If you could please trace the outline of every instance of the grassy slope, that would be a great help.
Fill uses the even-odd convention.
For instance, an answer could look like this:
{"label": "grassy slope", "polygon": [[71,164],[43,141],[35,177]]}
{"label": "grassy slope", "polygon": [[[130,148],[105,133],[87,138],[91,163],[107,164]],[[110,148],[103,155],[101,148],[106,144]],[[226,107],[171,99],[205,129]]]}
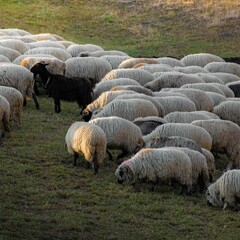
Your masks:
{"label": "grassy slope", "polygon": [[[4,140],[4,144],[0,149],[0,239],[222,239],[238,239],[240,225],[238,213],[207,207],[205,195],[197,194],[190,196],[179,196],[174,189],[159,186],[156,192],[149,192],[147,184],[136,190],[130,186],[121,186],[116,184],[113,174],[118,164],[108,161],[101,167],[99,176],[94,176],[92,170],[84,169],[84,162],[80,162],[77,168],[72,167],[72,157],[67,153],[64,143],[64,137],[68,128],[73,121],[79,120],[79,111],[76,104],[63,102],[63,112],[59,114],[54,114],[52,100],[44,97],[40,97],[41,111],[36,110],[32,102],[24,110],[22,125],[19,129],[15,129]],[[239,32],[236,25],[236,30],[231,37],[227,36],[220,38],[220,27],[209,27],[209,35],[202,34],[200,30],[203,23],[194,17],[193,6],[189,0],[183,11],[183,5],[170,3],[174,1],[166,1],[167,5],[156,5],[152,7],[144,1],[139,1],[138,5],[126,4],[118,4],[114,1],[56,1],[34,1],[0,1],[0,28],[15,27],[24,29],[33,33],[48,32],[59,34],[67,39],[80,43],[96,43],[108,49],[116,49],[125,51],[135,56],[140,55],[183,55],[187,53],[202,51],[212,52],[224,56],[236,56],[239,52],[238,44]],[[214,17],[217,13],[209,8],[216,5],[216,1],[210,1],[209,5],[201,4],[205,15],[211,10]],[[225,164],[223,159],[218,165],[221,170]],[[201,10],[196,7],[196,12]],[[176,25],[181,23],[181,28]],[[146,16],[151,12],[152,16]],[[179,38],[179,32],[183,33]],[[159,1],[150,1],[154,3]],[[67,4],[65,8],[63,3]]]}

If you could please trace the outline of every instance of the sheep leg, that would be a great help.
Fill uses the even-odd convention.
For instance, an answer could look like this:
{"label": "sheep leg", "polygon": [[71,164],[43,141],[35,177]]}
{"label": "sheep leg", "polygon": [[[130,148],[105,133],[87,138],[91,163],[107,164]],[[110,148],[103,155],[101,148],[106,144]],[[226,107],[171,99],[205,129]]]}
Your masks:
{"label": "sheep leg", "polygon": [[98,170],[99,166],[96,156],[96,154],[95,152],[93,159],[92,163],[93,162],[94,175],[98,174]]}
{"label": "sheep leg", "polygon": [[73,165],[76,166],[77,158],[78,160],[79,154],[78,153],[74,152],[74,160]]}
{"label": "sheep leg", "polygon": [[40,106],[35,93],[34,91],[32,94],[32,97],[34,101],[36,108],[36,109],[40,109]]}
{"label": "sheep leg", "polygon": [[60,113],[61,112],[60,101],[58,98],[54,98],[55,111],[56,113]]}

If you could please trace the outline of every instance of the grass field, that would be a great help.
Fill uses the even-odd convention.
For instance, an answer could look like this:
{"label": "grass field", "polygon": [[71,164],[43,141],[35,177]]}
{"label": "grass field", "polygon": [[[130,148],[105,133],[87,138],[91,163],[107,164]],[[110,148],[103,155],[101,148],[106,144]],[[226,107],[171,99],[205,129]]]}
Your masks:
{"label": "grass field", "polygon": [[[72,166],[72,158],[67,151],[64,139],[66,132],[72,122],[81,120],[78,107],[75,103],[62,102],[62,113],[54,114],[53,100],[41,95],[39,101],[42,109],[36,110],[32,101],[24,109],[21,127],[14,129],[3,140],[0,151],[0,239],[6,240],[13,239],[62,239],[66,240],[79,239],[89,240],[116,239],[167,239],[194,239],[221,240],[238,239],[240,228],[239,213],[206,206],[206,195],[197,193],[190,196],[178,195],[176,189],[158,185],[155,192],[150,192],[147,184],[136,187],[116,184],[114,173],[118,164],[114,161],[106,160],[96,177],[91,169],[86,169],[84,159],[79,160],[77,168]],[[117,1],[91,0],[87,1],[73,0],[32,1],[28,0],[18,1],[0,1],[0,28],[21,28],[33,33],[49,32],[57,34],[77,43],[95,43],[107,49],[123,50],[133,56],[182,56],[189,53],[200,52],[210,52],[224,57],[239,56],[240,29],[239,19],[240,1],[173,1],[169,0],[157,1]],[[215,177],[219,176],[226,165],[227,159],[223,156],[216,161],[218,170]]]}

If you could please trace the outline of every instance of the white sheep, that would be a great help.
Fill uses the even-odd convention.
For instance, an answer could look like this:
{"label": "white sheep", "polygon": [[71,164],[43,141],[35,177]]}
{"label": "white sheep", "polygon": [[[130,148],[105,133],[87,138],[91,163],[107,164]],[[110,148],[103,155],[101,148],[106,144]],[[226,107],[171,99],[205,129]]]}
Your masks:
{"label": "white sheep", "polygon": [[144,85],[145,87],[150,89],[153,91],[159,91],[163,88],[178,88],[185,84],[194,83],[203,83],[204,81],[197,77],[194,77],[190,76],[187,74],[176,72],[164,72],[160,77],[149,82]]}
{"label": "white sheep", "polygon": [[211,110],[212,112],[214,107],[221,103],[221,102],[226,101],[227,101],[227,98],[224,96],[220,94],[213,92],[205,92],[206,95],[212,99],[213,104],[213,108]]}
{"label": "white sheep", "polygon": [[209,83],[213,82],[223,84],[225,83],[218,77],[213,75],[214,74],[206,73],[196,73],[191,75],[196,76],[202,79],[204,82]]}
{"label": "white sheep", "polygon": [[69,153],[74,155],[74,165],[76,165],[76,161],[80,154],[82,154],[87,162],[93,165],[94,173],[97,174],[98,172],[99,165],[102,164],[105,158],[106,152],[107,143],[106,136],[103,130],[99,127],[91,123],[78,122],[74,122],[69,128],[66,134],[65,140],[67,147]]}
{"label": "white sheep", "polygon": [[183,57],[180,61],[184,66],[198,66],[203,67],[209,63],[214,62],[225,62],[222,58],[213,54],[207,53],[197,53],[195,54],[189,54]]}
{"label": "white sheep", "polygon": [[136,81],[132,79],[128,78],[118,78],[110,81],[106,81],[97,83],[94,89],[93,90],[93,98],[95,99],[99,97],[103,92],[111,90],[112,88],[116,86],[133,85],[140,86],[140,84]]}
{"label": "white sheep", "polygon": [[208,149],[206,150],[211,150],[212,146],[212,139],[208,131],[198,126],[192,125],[194,124],[182,123],[166,123],[162,125],[161,125],[149,134],[143,137],[144,142],[147,143],[157,136],[179,136],[183,137],[188,138],[194,141],[203,148]]}
{"label": "white sheep", "polygon": [[[228,164],[227,169],[236,168],[240,168],[240,145],[239,141],[240,137],[240,127],[236,124],[231,121],[218,119],[213,119],[211,120],[197,120],[191,123],[191,125],[200,127],[208,132],[211,137],[212,141],[212,147],[211,151],[217,153],[224,153],[227,155],[229,163]],[[210,149],[205,148],[209,151]]]}
{"label": "white sheep", "polygon": [[150,133],[157,127],[162,124],[167,123],[163,118],[154,116],[149,116],[145,117],[141,117],[137,118],[132,122],[139,127],[142,133],[142,135],[146,135]]}
{"label": "white sheep", "polygon": [[113,69],[117,69],[119,65],[122,62],[127,59],[129,59],[132,57],[126,56],[110,55],[104,55],[99,58],[101,58],[107,61],[111,64],[112,68]]}
{"label": "white sheep", "polygon": [[209,186],[207,191],[206,193],[207,199],[207,203],[210,205],[216,206],[223,207],[224,211],[226,209],[228,205],[233,208],[234,211],[238,211],[238,206],[237,202],[240,197],[240,170],[228,170],[230,171],[225,172],[217,181]]}
{"label": "white sheep", "polygon": [[122,56],[127,56],[129,55],[121,51],[115,50],[98,50],[96,51],[90,51],[82,52],[77,56],[80,57],[101,57],[107,55]]}
{"label": "white sheep", "polygon": [[0,32],[4,33],[9,36],[14,36],[19,35],[21,36],[30,35],[32,34],[27,31],[22,29],[14,28],[7,28],[5,29],[0,29]]}
{"label": "white sheep", "polygon": [[213,178],[215,174],[216,170],[215,159],[213,154],[209,151],[203,148],[202,149],[202,153],[205,157],[207,162],[209,177],[209,181],[212,182],[213,182]]}
{"label": "white sheep", "polygon": [[8,101],[4,96],[0,95],[0,132],[2,132],[0,135],[0,139],[3,132],[4,133],[6,132],[4,131],[10,131],[10,105]]}
{"label": "white sheep", "polygon": [[81,52],[85,52],[87,51],[91,52],[104,50],[103,48],[97,45],[93,44],[70,44],[67,48],[68,53],[71,54],[72,57],[77,57]]}
{"label": "white sheep", "polygon": [[194,75],[192,74],[201,73],[209,73],[209,71],[208,71],[202,67],[198,66],[186,66],[184,67],[174,67],[174,70],[182,73],[189,74]]}
{"label": "white sheep", "polygon": [[152,58],[130,58],[132,59],[128,59],[122,62],[118,67],[120,69],[125,68],[123,69],[132,68],[137,64],[142,63],[153,64],[157,64],[160,62],[156,59]]}
{"label": "white sheep", "polygon": [[158,116],[158,111],[154,104],[151,102],[146,100],[140,99],[115,99],[105,106],[105,107],[94,112],[92,116],[92,119],[99,117],[103,117],[116,116],[124,118],[131,121],[139,117],[154,116]]}
{"label": "white sheep", "polygon": [[166,64],[172,67],[184,67],[184,66],[181,62],[180,60],[170,57],[161,57],[156,59],[160,62],[158,63],[165,64]]}
{"label": "white sheep", "polygon": [[204,68],[210,72],[222,72],[234,74],[239,77],[240,77],[240,65],[236,63],[230,62],[213,62],[208,64],[204,67]]}
{"label": "white sheep", "polygon": [[66,50],[66,47],[58,41],[44,40],[41,41],[33,42],[27,44],[27,45],[30,49],[40,47],[53,47],[62,49]]}
{"label": "white sheep", "polygon": [[155,99],[159,101],[160,104],[164,107],[165,113],[166,114],[171,113],[169,112],[182,111],[190,112],[192,111],[196,111],[196,107],[194,103],[190,100],[184,97],[176,96],[170,96],[168,97],[154,97]]}
{"label": "white sheep", "polygon": [[225,85],[226,84],[230,82],[239,81],[240,79],[240,77],[239,77],[234,74],[222,72],[215,72],[213,73],[209,73],[209,75],[212,75],[217,77],[223,81]]}
{"label": "white sheep", "polygon": [[198,111],[190,112],[185,112],[173,111],[175,112],[168,113],[168,114],[164,116],[164,120],[170,123],[190,123],[196,120],[204,120],[211,119],[210,117],[203,113],[199,113]]}
{"label": "white sheep", "polygon": [[11,63],[15,58],[16,58],[22,55],[21,54],[21,53],[13,49],[5,47],[0,46],[0,54],[3,55],[9,59]]}
{"label": "white sheep", "polygon": [[141,150],[131,158],[125,161],[119,165],[115,172],[118,183],[122,184],[122,183],[126,182],[132,184],[143,181],[152,182],[152,183],[163,182],[168,184],[172,184],[174,180],[181,184],[181,191],[182,193],[185,187],[187,189],[187,193],[191,193],[192,185],[192,166],[191,161],[187,154],[179,150],[174,149],[162,148],[158,149],[146,148]]}
{"label": "white sheep", "polygon": [[5,56],[1,54],[0,55],[0,62],[10,62],[10,60]]}
{"label": "white sheep", "polygon": [[8,101],[10,105],[10,120],[13,126],[14,125],[19,126],[21,122],[22,115],[23,109],[23,96],[20,91],[12,87],[4,86],[0,86],[0,95],[6,98]]}
{"label": "white sheep", "polygon": [[138,69],[114,69],[107,73],[102,80],[103,81],[107,81],[119,78],[128,78],[136,80],[142,86],[149,82],[150,82],[154,79],[152,74],[144,70]]}
{"label": "white sheep", "polygon": [[102,117],[96,118],[90,121],[90,123],[94,124],[103,129],[104,133],[106,134],[107,144],[107,148],[121,150],[122,152],[121,154],[117,156],[117,159],[120,159],[130,154],[134,154],[142,148],[144,143],[142,138],[142,134],[139,128],[133,123],[132,122],[122,118],[113,116],[114,117]]}
{"label": "white sheep", "polygon": [[219,88],[224,94],[224,96],[228,98],[228,97],[232,98],[230,97],[235,97],[234,93],[227,85],[218,83],[214,82],[216,83],[208,83],[211,84],[213,86],[215,86]]}
{"label": "white sheep", "polygon": [[202,110],[203,111],[197,111],[198,113],[202,113],[208,116],[212,119],[220,119],[219,116],[211,112],[206,111]]}
{"label": "white sheep", "polygon": [[240,127],[240,101],[232,101],[228,100],[222,102],[218,105],[214,107],[213,112],[214,113],[220,117],[220,119],[227,120],[231,121],[239,125]]}
{"label": "white sheep", "polygon": [[116,86],[112,88],[111,87],[111,91],[127,90],[133,91],[138,93],[142,93],[149,96],[153,96],[154,95],[152,91],[151,90],[144,87],[140,85],[139,86],[137,85],[124,85],[120,86]]}
{"label": "white sheep", "polygon": [[95,57],[81,58],[83,57],[76,57],[68,59],[65,63],[66,65],[66,71],[65,75],[70,78],[73,77],[85,77],[93,79],[95,84],[99,82],[106,74],[112,70],[110,63],[103,59]]}
{"label": "white sheep", "polygon": [[142,69],[147,71],[151,73],[152,74],[154,74],[156,72],[171,72],[175,70],[170,66],[165,64],[161,64],[159,63],[157,64],[145,64],[142,66],[138,67],[138,69]]}
{"label": "white sheep", "polygon": [[47,33],[38,33],[40,34],[35,34],[31,35],[32,38],[37,41],[48,40],[53,41],[57,41],[57,38],[55,34]]}
{"label": "white sheep", "polygon": [[27,44],[20,40],[16,39],[3,39],[5,40],[0,40],[0,46],[1,46],[5,47],[10,48],[19,52],[22,54],[23,54],[29,50],[30,49]]}
{"label": "white sheep", "polygon": [[159,97],[174,97],[172,96],[187,98],[185,99],[190,99],[185,95],[180,93],[176,93],[172,91],[174,88],[170,89],[165,88],[160,91],[158,92],[153,92],[154,96]]}

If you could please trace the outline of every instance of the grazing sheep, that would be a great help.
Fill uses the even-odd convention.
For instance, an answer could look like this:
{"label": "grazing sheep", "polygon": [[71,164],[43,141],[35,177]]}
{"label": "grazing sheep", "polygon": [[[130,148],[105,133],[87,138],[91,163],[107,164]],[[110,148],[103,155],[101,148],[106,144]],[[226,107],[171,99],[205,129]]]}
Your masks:
{"label": "grazing sheep", "polygon": [[159,101],[160,104],[164,107],[165,113],[166,114],[177,111],[185,111],[187,112],[196,111],[196,107],[194,103],[190,100],[184,97],[172,96],[168,97],[155,97],[155,99]]}
{"label": "grazing sheep", "polygon": [[235,75],[239,77],[240,77],[240,65],[236,63],[228,62],[214,62],[207,64],[204,68],[210,72],[219,72],[230,73]]}
{"label": "grazing sheep", "polygon": [[148,148],[154,148],[171,147],[182,147],[191,149],[199,152],[202,153],[202,148],[194,141],[188,138],[179,136],[157,136],[153,138],[148,142],[146,143],[145,147]]}
{"label": "grazing sheep", "polygon": [[202,79],[205,83],[209,83],[213,82],[217,83],[224,84],[224,83],[221,79],[216,76],[213,75],[209,73],[196,73],[192,75],[195,76],[196,76]]}
{"label": "grazing sheep", "polygon": [[230,82],[225,85],[230,88],[234,93],[235,97],[240,97],[240,80],[238,81]]}
{"label": "grazing sheep", "polygon": [[232,98],[230,97],[235,97],[234,92],[227,86],[223,84],[217,83],[208,83],[210,84],[217,87],[221,90],[222,90],[222,91],[227,99],[228,97]]}
{"label": "grazing sheep", "polygon": [[215,163],[215,159],[213,154],[209,151],[203,148],[202,149],[202,153],[205,157],[207,162],[209,177],[209,181],[212,182],[213,182],[213,178],[215,174],[216,168]]}
{"label": "grazing sheep", "polygon": [[196,142],[202,148],[204,148],[208,150],[211,150],[212,146],[212,139],[209,133],[204,129],[198,126],[192,125],[194,124],[182,123],[168,123],[161,125],[149,134],[145,136],[143,136],[143,139],[146,144],[154,138],[154,137],[159,136],[176,136],[185,137],[190,139]]}
{"label": "grazing sheep", "polygon": [[212,75],[217,77],[223,81],[225,85],[226,84],[230,82],[239,81],[240,79],[240,77],[239,77],[235,75],[230,73],[220,72],[215,72],[213,73],[209,73],[209,75]]}
{"label": "grazing sheep", "polygon": [[211,119],[210,117],[203,113],[199,113],[198,111],[190,112],[185,112],[173,111],[175,112],[171,112],[164,116],[164,120],[167,122],[172,123],[190,123],[196,120],[204,120]]}
{"label": "grazing sheep", "polygon": [[202,113],[208,116],[212,119],[220,119],[219,116],[211,112],[205,111],[201,110],[203,111],[197,111],[198,113]]}
{"label": "grazing sheep", "polygon": [[52,74],[45,68],[49,63],[41,62],[34,64],[31,70],[35,77],[38,73],[40,77],[44,86],[47,90],[50,96],[54,98],[55,111],[57,113],[61,113],[60,100],[74,101],[78,101],[77,102],[80,108],[82,105],[82,110],[86,108],[86,105],[92,101],[92,81],[86,78],[68,78],[62,75],[56,74]]}
{"label": "grazing sheep", "polygon": [[105,55],[123,56],[127,56],[129,55],[121,51],[113,50],[99,50],[97,51],[93,51],[95,52],[90,51],[82,52],[77,56],[80,57],[101,57]]}
{"label": "grazing sheep", "polygon": [[190,54],[183,57],[180,61],[184,66],[198,66],[203,67],[209,63],[214,62],[226,62],[221,58],[213,54],[205,53],[198,53],[196,54]]}
{"label": "grazing sheep", "polygon": [[201,110],[209,111],[209,112],[213,110],[214,104],[211,97],[209,96],[208,96],[207,92],[201,91],[203,90],[195,89],[180,88],[178,89],[174,88],[169,91],[171,92],[181,94],[183,94],[189,98],[195,104],[196,108],[196,110],[200,111]]}
{"label": "grazing sheep", "polygon": [[129,121],[125,119],[118,117],[112,116],[114,117],[104,117],[96,118],[90,121],[90,123],[94,124],[103,129],[104,133],[106,134],[107,144],[107,148],[112,149],[119,149],[123,152],[116,158],[120,159],[128,155],[133,154],[140,150],[143,146],[144,142],[143,143],[142,135],[140,129],[136,125]]}
{"label": "grazing sheep", "polygon": [[91,44],[71,44],[67,49],[68,53],[71,54],[72,57],[76,57],[82,52],[83,52],[90,51],[88,52],[100,51],[104,50],[103,48],[97,45]]}
{"label": "grazing sheep", "polygon": [[122,62],[127,59],[129,59],[132,57],[126,56],[110,55],[106,55],[99,57],[107,61],[111,64],[112,68],[113,69],[117,69],[119,65]]}
{"label": "grazing sheep", "polygon": [[10,64],[10,60],[5,56],[0,54],[0,62],[9,62]]}
{"label": "grazing sheep", "polygon": [[153,91],[159,91],[163,88],[178,88],[185,84],[194,83],[203,83],[204,81],[197,77],[194,77],[190,76],[187,74],[175,72],[164,72],[159,78],[152,80],[152,81],[145,84],[144,87],[151,89]]}
{"label": "grazing sheep", "polygon": [[229,100],[221,102],[219,105],[218,105],[214,107],[213,112],[214,113],[220,117],[220,119],[227,120],[231,121],[239,125],[240,127],[240,102],[238,101],[232,101]]}
{"label": "grazing sheep", "polygon": [[16,58],[22,55],[21,54],[21,53],[13,49],[5,47],[0,46],[0,54],[8,58],[10,61],[11,62]]}
{"label": "grazing sheep", "polygon": [[189,99],[187,96],[180,93],[176,93],[172,91],[174,88],[170,89],[165,88],[160,91],[158,92],[153,92],[154,96],[159,97],[176,97],[174,96],[178,97],[182,97],[188,99]]}
{"label": "grazing sheep", "polygon": [[123,85],[121,86],[116,86],[111,89],[111,91],[126,90],[130,90],[138,93],[142,93],[149,96],[153,96],[154,95],[152,91],[151,90],[144,87],[140,85],[139,86],[135,85]]}
{"label": "grazing sheep", "polygon": [[141,99],[146,100],[152,102],[157,109],[158,111],[158,115],[159,117],[163,117],[165,114],[165,110],[162,104],[154,97],[149,96],[144,94],[136,93],[131,93],[129,94],[122,94],[116,97],[116,99]]}
{"label": "grazing sheep", "polygon": [[146,135],[150,133],[157,127],[165,123],[167,123],[163,118],[152,116],[148,116],[150,117],[141,117],[137,118],[132,122],[139,127],[142,133],[142,135]]}
{"label": "grazing sheep", "polygon": [[[227,155],[229,163],[228,164],[227,169],[236,168],[240,168],[240,145],[239,141],[240,137],[240,127],[236,124],[231,121],[218,119],[214,119],[210,120],[198,120],[191,123],[191,125],[195,126],[200,127],[208,132],[211,137],[212,141],[212,147],[211,151],[217,153],[224,153]],[[210,149],[205,148],[209,151]]]}
{"label": "grazing sheep", "polygon": [[22,60],[29,57],[32,58],[36,57],[47,58],[51,58],[58,59],[52,55],[48,54],[38,54],[24,55],[25,54],[21,55],[12,61],[12,63],[19,65]]}
{"label": "grazing sheep", "polygon": [[10,48],[19,52],[22,54],[23,54],[29,50],[30,49],[27,44],[20,40],[16,39],[2,39],[4,40],[0,40],[0,46],[1,46],[5,47]]}
{"label": "grazing sheep", "polygon": [[106,81],[97,83],[93,91],[93,98],[96,99],[100,96],[103,92],[111,90],[113,87],[118,86],[133,85],[140,86],[140,84],[136,81],[132,79],[126,78],[118,78],[110,81]]}
{"label": "grazing sheep", "polygon": [[89,121],[91,119],[92,113],[96,110],[105,106],[110,102],[113,100],[118,96],[123,94],[127,94],[134,93],[133,91],[129,91],[123,90],[124,91],[120,90],[122,91],[108,91],[104,92],[96,99],[89,104],[87,105],[85,109],[83,109],[82,114],[85,121]]}
{"label": "grazing sheep", "polygon": [[228,205],[233,208],[234,211],[238,211],[238,201],[240,198],[240,170],[230,170],[226,172],[217,180],[217,181],[209,186],[207,192],[206,191],[207,201],[208,205],[223,207],[224,211],[226,209]]}
{"label": "grazing sheep", "polygon": [[42,40],[43,41],[32,42],[27,44],[30,49],[40,47],[53,47],[62,49],[66,50],[65,46],[59,42],[58,41]]}
{"label": "grazing sheep", "polygon": [[158,111],[154,104],[151,102],[146,100],[140,99],[115,99],[105,106],[104,108],[94,112],[92,116],[92,119],[99,117],[103,117],[116,116],[124,118],[131,121],[139,117],[154,116],[158,116]]}
{"label": "grazing sheep", "polygon": [[150,58],[130,58],[132,59],[128,59],[122,62],[118,67],[119,69],[123,69],[132,68],[137,64],[142,63],[153,64],[157,64],[160,62],[156,59]]}
{"label": "grazing sheep", "polygon": [[201,73],[210,73],[207,70],[199,66],[186,66],[184,67],[175,67],[174,70],[182,73],[189,74],[194,75],[192,74]]}
{"label": "grazing sheep", "polygon": [[181,62],[180,60],[170,57],[161,57],[156,59],[160,62],[158,63],[165,64],[166,64],[172,67],[184,67],[184,66]]}
{"label": "grazing sheep", "polygon": [[4,86],[0,86],[0,95],[6,98],[10,105],[10,121],[17,126],[19,126],[21,122],[21,120],[23,109],[23,100],[24,102],[23,96],[20,91],[12,87]]}
{"label": "grazing sheep", "polygon": [[32,38],[37,41],[49,40],[52,41],[57,41],[57,39],[55,35],[50,33],[41,33],[37,34],[31,35]]}
{"label": "grazing sheep", "polygon": [[[10,105],[6,98],[4,96],[0,95],[0,132],[4,133],[6,131],[10,132]],[[0,136],[1,137],[2,133]]]}
{"label": "grazing sheep", "polygon": [[213,110],[213,108],[218,105],[220,103],[224,101],[227,101],[227,98],[224,96],[220,94],[213,92],[205,92],[206,95],[211,98],[213,103],[213,107],[211,110],[212,112]]}
{"label": "grazing sheep", "polygon": [[136,80],[142,86],[149,82],[150,82],[154,79],[151,73],[148,72],[144,70],[138,69],[115,69],[106,74],[102,80],[103,81],[107,81],[119,78],[128,78]]}
{"label": "grazing sheep", "polygon": [[138,69],[142,69],[147,71],[151,73],[152,74],[154,74],[156,72],[171,72],[175,70],[170,66],[165,64],[161,64],[159,63],[157,64],[146,64],[142,66],[138,67]]}
{"label": "grazing sheep", "polygon": [[0,29],[0,32],[4,33],[9,36],[14,36],[19,35],[21,36],[30,35],[32,34],[28,32],[28,31],[16,28],[7,28],[5,29]]}
{"label": "grazing sheep", "polygon": [[62,61],[66,61],[73,57],[65,50],[60,48],[52,47],[39,47],[30,49],[26,52],[25,51],[25,55],[40,54],[49,54],[54,56],[60,60]]}
{"label": "grazing sheep", "polygon": [[78,122],[74,122],[70,127],[66,133],[65,140],[67,147],[69,153],[74,155],[74,166],[76,165],[76,161],[80,154],[84,155],[85,160],[92,164],[93,164],[94,173],[97,174],[98,172],[99,165],[104,161],[106,152],[107,143],[106,136],[103,130],[99,127],[95,125],[90,123]]}
{"label": "grazing sheep", "polygon": [[185,187],[187,189],[187,193],[191,193],[192,185],[192,166],[191,161],[187,154],[179,150],[173,149],[164,148],[156,149],[146,148],[141,150],[131,158],[125,161],[119,165],[115,172],[118,183],[123,184],[121,183],[127,182],[133,184],[143,181],[155,183],[159,182],[164,182],[168,184],[172,184],[175,181],[179,182],[182,186],[181,193]]}
{"label": "grazing sheep", "polygon": [[23,96],[24,100],[24,107],[26,104],[27,100],[33,98],[36,108],[39,109],[39,104],[37,99],[33,90],[34,82],[32,73],[24,67],[10,63],[1,63],[0,66],[0,85],[2,86],[6,86],[13,87],[20,91]]}
{"label": "grazing sheep", "polygon": [[112,70],[110,63],[103,59],[95,57],[82,58],[80,57],[69,58],[65,63],[66,65],[66,71],[65,75],[70,78],[75,77],[87,78],[91,78],[95,80],[95,84],[99,82],[106,74]]}

